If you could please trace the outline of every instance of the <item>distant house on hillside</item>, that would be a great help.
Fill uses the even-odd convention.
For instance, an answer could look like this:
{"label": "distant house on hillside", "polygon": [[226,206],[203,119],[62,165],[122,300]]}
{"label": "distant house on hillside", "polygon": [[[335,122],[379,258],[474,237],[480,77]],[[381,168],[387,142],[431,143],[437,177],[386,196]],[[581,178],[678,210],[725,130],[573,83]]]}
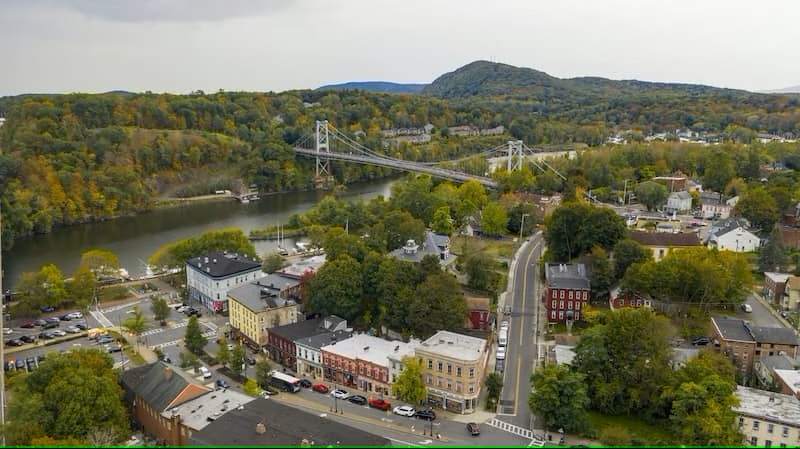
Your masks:
{"label": "distant house on hillside", "polygon": [[641,245],[646,247],[653,252],[653,257],[656,261],[660,261],[671,251],[675,249],[695,247],[701,247],[702,243],[696,233],[678,233],[652,232],[633,230],[629,230],[627,236]]}

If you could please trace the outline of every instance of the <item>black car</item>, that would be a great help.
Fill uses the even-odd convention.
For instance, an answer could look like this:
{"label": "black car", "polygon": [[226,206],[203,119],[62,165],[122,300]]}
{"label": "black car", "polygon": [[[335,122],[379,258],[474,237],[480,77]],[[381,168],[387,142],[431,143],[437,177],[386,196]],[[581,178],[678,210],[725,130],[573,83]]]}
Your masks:
{"label": "black car", "polygon": [[710,339],[708,337],[702,336],[701,337],[697,337],[692,340],[692,345],[698,346],[699,345],[707,345],[710,343]]}
{"label": "black car", "polygon": [[480,435],[480,429],[478,424],[473,422],[471,422],[466,425],[466,427],[468,431],[472,436],[476,436]]}
{"label": "black car", "polygon": [[425,409],[419,409],[421,410],[416,410],[415,414],[415,418],[428,420],[432,420],[431,421],[436,419],[436,414],[433,410]]}
{"label": "black car", "polygon": [[21,340],[27,343],[36,343],[37,339],[36,335],[31,335],[24,335],[20,337],[20,341]]}
{"label": "black car", "polygon": [[59,322],[47,321],[42,327],[42,329],[51,329],[59,327],[60,320]]}
{"label": "black car", "polygon": [[26,359],[26,362],[28,371],[33,371],[37,366],[36,360],[34,357],[30,357]]}
{"label": "black car", "polygon": [[216,381],[216,385],[217,387],[225,389],[230,388],[230,386],[226,380],[224,379],[217,379]]}
{"label": "black car", "polygon": [[355,404],[361,405],[365,405],[367,402],[367,398],[363,396],[359,395],[352,395],[347,398],[348,401]]}
{"label": "black car", "polygon": [[19,370],[24,370],[26,366],[26,363],[24,359],[17,359],[15,363],[16,369]]}
{"label": "black car", "polygon": [[306,379],[301,379],[300,382],[300,386],[304,388],[310,388],[312,387],[312,383],[310,380]]}
{"label": "black car", "polygon": [[11,339],[5,342],[6,346],[20,346],[24,345],[24,341],[18,338],[14,338],[16,339]]}
{"label": "black car", "polygon": [[85,323],[75,323],[74,326],[81,330],[87,330],[88,328],[87,324]]}
{"label": "black car", "polygon": [[45,331],[39,334],[39,339],[53,339],[56,337],[52,333],[48,331]]}
{"label": "black car", "polygon": [[249,365],[255,365],[257,362],[255,358],[251,356],[246,356],[246,360]]}

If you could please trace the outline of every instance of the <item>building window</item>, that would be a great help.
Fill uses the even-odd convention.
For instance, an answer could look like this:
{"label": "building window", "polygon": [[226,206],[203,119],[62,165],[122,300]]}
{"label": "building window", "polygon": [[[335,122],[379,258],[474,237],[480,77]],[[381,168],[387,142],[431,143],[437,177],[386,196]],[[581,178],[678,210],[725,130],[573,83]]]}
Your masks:
{"label": "building window", "polygon": [[739,427],[743,427],[744,423],[744,419],[743,417],[739,417]]}
{"label": "building window", "polygon": [[557,300],[553,299],[555,300],[552,300],[552,306],[551,308],[555,309],[557,305]]}
{"label": "building window", "polygon": [[564,299],[565,297],[565,290],[560,290],[560,299]]}
{"label": "building window", "polygon": [[433,367],[433,361],[430,359],[428,359],[428,369],[432,369]]}
{"label": "building window", "polygon": [[782,429],[782,435],[785,439],[786,438],[789,436],[789,428],[784,426]]}
{"label": "building window", "polygon": [[475,391],[475,384],[473,383],[469,383],[468,388],[469,393],[474,393]]}
{"label": "building window", "polygon": [[552,311],[551,312],[551,319],[556,319],[556,311],[554,310]]}
{"label": "building window", "polygon": [[750,440],[750,444],[753,446],[757,446],[758,444],[757,445],[758,438],[756,436],[752,436]]}
{"label": "building window", "polygon": [[447,374],[452,374],[452,365],[449,363],[447,363]]}
{"label": "building window", "polygon": [[442,386],[442,379],[441,377],[437,377],[437,386],[440,387]]}
{"label": "building window", "polygon": [[770,448],[772,443],[772,441],[770,440],[765,440],[765,446],[763,447],[768,448]]}
{"label": "building window", "polygon": [[753,421],[752,430],[754,431],[758,431],[759,429],[760,422],[756,420]]}
{"label": "building window", "polygon": [[573,292],[571,289],[568,293],[568,299],[573,299]]}
{"label": "building window", "polygon": [[770,423],[769,423],[767,428],[767,432],[771,434],[773,433],[774,429],[774,425]]}
{"label": "building window", "polygon": [[569,310],[573,310],[573,301],[568,301],[568,305],[567,309]]}
{"label": "building window", "polygon": [[559,311],[558,314],[559,320],[563,320],[564,318],[564,313],[563,311]]}
{"label": "building window", "polygon": [[440,360],[438,363],[437,361],[437,370],[440,372],[442,372],[443,368],[443,364]]}
{"label": "building window", "polygon": [[459,392],[459,394],[462,390],[462,386],[461,382],[456,382],[456,392]]}
{"label": "building window", "polygon": [[559,309],[564,309],[565,301],[561,300],[559,304]]}
{"label": "building window", "polygon": [[447,388],[448,390],[452,390],[452,381],[449,377],[447,380]]}
{"label": "building window", "polygon": [[459,377],[461,377],[462,373],[462,369],[459,365],[456,369],[456,375]]}
{"label": "building window", "polygon": [[426,383],[430,385],[433,383],[433,377],[431,375],[427,375]]}
{"label": "building window", "polygon": [[474,367],[470,367],[469,370],[469,376],[470,378],[474,377],[475,372],[475,368]]}

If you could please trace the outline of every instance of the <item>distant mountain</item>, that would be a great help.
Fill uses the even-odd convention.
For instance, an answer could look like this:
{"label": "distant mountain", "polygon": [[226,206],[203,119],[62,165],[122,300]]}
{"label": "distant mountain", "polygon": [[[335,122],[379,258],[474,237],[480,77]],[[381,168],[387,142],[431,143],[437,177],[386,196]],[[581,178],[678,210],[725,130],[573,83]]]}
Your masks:
{"label": "distant mountain", "polygon": [[673,92],[696,95],[700,94],[746,92],[701,85],[649,82],[634,80],[613,80],[597,77],[583,77],[568,79],[561,79],[537,70],[486,61],[475,61],[447,74],[442,75],[422,90],[422,94],[446,98],[461,98],[473,96],[495,96],[531,100],[542,100],[553,99],[564,96],[579,96],[585,98],[609,99],[621,95],[649,92]]}
{"label": "distant mountain", "polygon": [[800,93],[800,85],[796,85],[796,86],[787,87],[785,88],[766,91],[763,93]]}
{"label": "distant mountain", "polygon": [[367,81],[365,82],[350,82],[339,84],[334,84],[321,86],[319,89],[338,90],[359,90],[376,92],[395,93],[408,93],[412,94],[419,93],[427,84],[407,84],[379,81]]}

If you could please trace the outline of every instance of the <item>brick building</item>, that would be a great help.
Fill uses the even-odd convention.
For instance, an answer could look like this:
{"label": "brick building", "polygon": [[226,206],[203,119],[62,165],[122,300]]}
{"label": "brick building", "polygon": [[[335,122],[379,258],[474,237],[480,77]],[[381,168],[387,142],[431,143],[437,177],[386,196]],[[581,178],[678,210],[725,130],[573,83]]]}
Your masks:
{"label": "brick building", "polygon": [[589,302],[590,290],[590,283],[584,264],[558,263],[546,263],[546,281],[544,297],[548,320],[552,322],[563,322],[567,321],[568,312],[572,313],[574,322],[582,319],[582,307]]}

